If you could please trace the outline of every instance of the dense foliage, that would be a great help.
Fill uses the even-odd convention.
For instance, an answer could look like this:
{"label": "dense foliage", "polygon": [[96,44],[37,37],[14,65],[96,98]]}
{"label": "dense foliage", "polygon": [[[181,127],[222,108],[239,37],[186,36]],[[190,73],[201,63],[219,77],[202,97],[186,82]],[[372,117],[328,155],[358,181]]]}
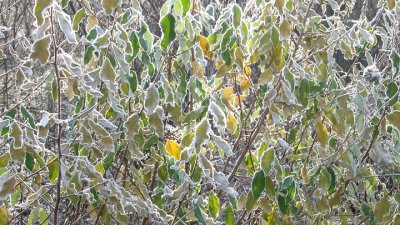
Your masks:
{"label": "dense foliage", "polygon": [[[18,59],[18,66],[10,70],[18,92],[9,106],[0,112],[0,225],[12,223],[43,224],[292,224],[400,224],[400,120],[399,83],[400,59],[398,46],[400,3],[394,0],[380,0],[373,18],[366,17],[367,4],[363,4],[358,19],[351,19],[350,14],[358,6],[354,0],[336,1],[250,0],[243,6],[233,3],[214,1],[206,7],[198,0],[167,0],[161,9],[159,24],[161,36],[152,32],[144,18],[139,0],[101,0],[101,8],[87,0],[37,0],[30,10],[35,19],[32,35],[16,41],[21,45],[13,48],[7,44],[1,45],[1,58],[13,57]],[[30,111],[30,99],[37,94],[46,94],[54,104],[54,110],[41,110],[39,114]],[[2,34],[8,32],[8,27],[1,27]]]}

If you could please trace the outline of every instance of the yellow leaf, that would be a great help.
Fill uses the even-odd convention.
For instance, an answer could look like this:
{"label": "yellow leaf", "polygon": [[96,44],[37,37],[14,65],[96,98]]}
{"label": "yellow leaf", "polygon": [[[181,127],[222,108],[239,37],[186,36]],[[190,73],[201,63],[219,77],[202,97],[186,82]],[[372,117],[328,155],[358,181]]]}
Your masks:
{"label": "yellow leaf", "polygon": [[10,221],[9,222],[8,215],[8,211],[6,207],[4,207],[0,209],[0,225],[8,225]]}
{"label": "yellow leaf", "polygon": [[213,54],[210,50],[209,42],[207,38],[201,35],[199,35],[198,40],[201,48],[202,48],[204,55],[208,58],[212,58]]}
{"label": "yellow leaf", "polygon": [[213,57],[213,53],[210,51],[209,51],[205,53],[205,56],[210,59]]}
{"label": "yellow leaf", "polygon": [[36,0],[36,1],[34,9],[34,14],[37,20],[37,25],[42,25],[44,20],[43,17],[43,11],[52,5],[52,0]]}
{"label": "yellow leaf", "polygon": [[90,14],[87,20],[86,31],[88,32],[94,27],[97,25],[98,25],[98,20],[95,16],[91,15]]}
{"label": "yellow leaf", "polygon": [[202,47],[203,52],[207,52],[209,49],[209,43],[207,38],[201,35],[199,35],[198,39],[201,49]]}
{"label": "yellow leaf", "polygon": [[216,78],[221,78],[225,76],[225,74],[231,70],[232,70],[232,66],[230,65],[224,64],[220,66],[219,65],[218,70],[216,74]]}
{"label": "yellow leaf", "polygon": [[166,145],[166,150],[169,155],[174,157],[176,160],[180,160],[180,147],[178,143],[176,141],[172,140],[167,140]]}
{"label": "yellow leaf", "polygon": [[235,95],[234,98],[234,104],[235,106],[239,106],[241,103],[242,105],[245,99],[245,96],[243,95]]}
{"label": "yellow leaf", "polygon": [[32,52],[30,56],[33,60],[39,60],[39,61],[42,65],[46,63],[48,61],[50,54],[49,50],[50,46],[50,42],[51,40],[50,35],[48,35],[43,38],[35,42],[33,46]]}
{"label": "yellow leaf", "polygon": [[96,164],[95,167],[96,171],[103,175],[105,172],[104,167],[102,162],[100,162]]}
{"label": "yellow leaf", "polygon": [[196,75],[200,78],[204,77],[203,76],[204,69],[203,68],[197,61],[193,61],[192,64],[192,73]]}
{"label": "yellow leaf", "polygon": [[222,62],[224,61],[219,60],[215,60],[214,63],[215,67],[218,68],[226,63]]}
{"label": "yellow leaf", "polygon": [[285,20],[280,24],[280,28],[279,26],[281,36],[286,37],[284,38],[289,38],[291,36],[292,26],[290,22],[286,20]]}
{"label": "yellow leaf", "polygon": [[236,48],[235,53],[235,62],[239,65],[243,65],[244,59],[244,57],[243,53],[240,48]]}
{"label": "yellow leaf", "polygon": [[320,142],[323,147],[327,144],[329,137],[328,129],[327,128],[322,122],[323,121],[318,120],[315,125],[316,133],[316,137],[319,142]]}
{"label": "yellow leaf", "polygon": [[237,121],[234,115],[230,112],[229,112],[227,117],[226,124],[227,127],[230,132],[233,133],[236,131],[237,127]]}
{"label": "yellow leaf", "polygon": [[274,5],[281,13],[283,11],[284,3],[285,5],[285,0],[276,0]]}
{"label": "yellow leaf", "polygon": [[243,91],[247,91],[245,90],[249,89],[250,85],[250,82],[246,77],[243,82],[240,84],[242,92]]}
{"label": "yellow leaf", "polygon": [[269,68],[263,72],[261,74],[259,80],[260,84],[264,84],[272,81],[273,77],[273,70],[271,67]]}
{"label": "yellow leaf", "polygon": [[285,65],[285,59],[284,61],[281,57],[279,60],[275,61],[276,67],[277,65],[277,70],[280,71],[282,70]]}
{"label": "yellow leaf", "polygon": [[251,74],[251,70],[249,66],[247,65],[245,65],[244,70],[244,72],[248,78]]}
{"label": "yellow leaf", "polygon": [[110,15],[113,11],[118,5],[118,0],[103,0],[102,3],[104,10],[104,12],[107,14],[105,15]]}
{"label": "yellow leaf", "polygon": [[389,0],[387,1],[387,5],[390,11],[391,10],[395,7],[395,0]]}
{"label": "yellow leaf", "polygon": [[257,48],[252,55],[251,55],[249,59],[249,63],[252,64],[256,63],[259,59],[259,53]]}
{"label": "yellow leaf", "polygon": [[220,91],[221,93],[222,98],[224,101],[228,101],[231,100],[233,93],[233,87],[229,87],[225,88]]}
{"label": "yellow leaf", "polygon": [[42,176],[38,175],[36,176],[35,177],[34,182],[37,186],[41,186],[41,177]]}
{"label": "yellow leaf", "polygon": [[114,69],[111,64],[108,58],[104,61],[104,62],[101,68],[100,73],[100,77],[103,81],[108,82],[110,82],[110,84],[113,84],[115,80],[116,76],[116,71],[115,73]]}

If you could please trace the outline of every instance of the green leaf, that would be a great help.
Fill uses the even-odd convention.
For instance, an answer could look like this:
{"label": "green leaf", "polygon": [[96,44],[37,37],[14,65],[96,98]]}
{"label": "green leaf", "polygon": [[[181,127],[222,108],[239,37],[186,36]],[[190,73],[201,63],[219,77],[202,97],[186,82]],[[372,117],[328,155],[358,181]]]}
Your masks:
{"label": "green leaf", "polygon": [[153,135],[151,136],[144,142],[143,149],[146,150],[150,149],[151,146],[155,145],[158,141],[158,137],[157,135]]}
{"label": "green leaf", "polygon": [[227,50],[222,53],[222,55],[221,55],[226,65],[230,65],[232,61],[231,52],[228,48]]}
{"label": "green leaf", "polygon": [[209,138],[209,135],[210,125],[207,118],[206,118],[202,120],[197,127],[195,133],[195,147],[198,151],[199,150],[202,144],[206,142]]}
{"label": "green leaf", "polygon": [[79,24],[82,20],[85,15],[85,11],[84,8],[81,8],[81,9],[77,11],[77,12],[74,16],[73,20],[72,25],[73,30],[76,31],[79,29]]}
{"label": "green leaf", "polygon": [[106,172],[111,166],[114,161],[115,157],[115,153],[111,152],[107,152],[105,157],[104,158],[103,163],[103,167]]}
{"label": "green leaf", "polygon": [[52,183],[56,183],[55,182],[58,177],[59,162],[57,160],[53,162],[48,166],[49,178]]}
{"label": "green leaf", "polygon": [[150,48],[149,47],[150,43],[147,43],[147,40],[146,40],[144,35],[148,32],[148,25],[142,20],[141,19],[141,23],[140,32],[139,30],[137,37],[138,35],[139,42],[142,48],[146,51]]}
{"label": "green leaf", "polygon": [[136,135],[139,130],[140,126],[140,120],[138,115],[136,114],[131,114],[127,119],[124,125],[126,129],[126,137],[130,139],[134,137],[134,135]]}
{"label": "green leaf", "polygon": [[241,24],[241,20],[242,14],[240,6],[236,4],[234,4],[232,9],[233,11],[233,23],[235,28],[236,28]]}
{"label": "green leaf", "polygon": [[92,41],[93,40],[97,37],[97,29],[94,28],[90,30],[86,38],[87,38],[88,41]]}
{"label": "green leaf", "polygon": [[53,0],[36,0],[36,3],[34,9],[34,14],[36,18],[37,22],[38,27],[39,26],[43,24],[43,11],[50,6],[53,2]]}
{"label": "green leaf", "polygon": [[397,110],[387,115],[387,118],[391,124],[393,124],[396,128],[400,130],[400,111],[397,111]]}
{"label": "green leaf", "polygon": [[30,153],[26,153],[25,156],[25,166],[31,171],[33,170],[35,163],[33,156]]}
{"label": "green leaf", "polygon": [[5,114],[5,118],[7,118],[7,117],[11,119],[14,119],[17,112],[17,110],[18,109],[14,108],[10,110]]}
{"label": "green leaf", "polygon": [[207,178],[208,177],[213,177],[215,168],[214,170],[213,164],[204,154],[200,153],[199,156],[199,164],[203,170],[203,171]]}
{"label": "green leaf", "polygon": [[5,197],[10,194],[14,192],[14,189],[17,183],[16,180],[15,176],[11,176],[4,182],[1,188],[0,195],[0,196]]}
{"label": "green leaf", "polygon": [[260,162],[262,170],[263,170],[265,174],[268,174],[272,166],[272,161],[273,163],[275,153],[273,148],[267,150],[262,154]]}
{"label": "green leaf", "polygon": [[293,176],[290,176],[286,177],[283,181],[281,186],[280,187],[281,192],[282,190],[286,190],[294,183],[294,179]]}
{"label": "green leaf", "polygon": [[43,225],[47,225],[48,224],[48,220],[46,211],[42,208],[34,208],[29,215],[28,220],[28,225],[39,224]]}
{"label": "green leaf", "polygon": [[185,16],[188,11],[190,10],[191,6],[191,0],[181,0],[180,3],[181,1],[182,9],[182,16]]}
{"label": "green leaf", "polygon": [[10,154],[7,152],[5,153],[4,154],[0,156],[0,167],[7,167],[8,165],[9,160],[10,158]]}
{"label": "green leaf", "polygon": [[[95,39],[94,43],[93,43],[96,47],[100,49],[103,48],[108,48],[110,45],[110,33],[111,32],[107,31]],[[113,64],[113,66],[115,65],[114,60],[112,56],[113,55],[109,55],[108,54],[109,58]]]}
{"label": "green leaf", "polygon": [[132,55],[131,55],[129,60],[127,61],[130,62],[134,60],[137,56],[140,50],[140,45],[139,40],[135,32],[132,32],[130,35],[129,40],[132,46]]}
{"label": "green leaf", "polygon": [[304,106],[302,107],[307,107],[308,103],[308,98],[310,90],[309,85],[309,84],[308,80],[304,79],[303,78],[300,82],[299,88],[298,91],[299,92],[298,97],[299,102]]}
{"label": "green leaf", "polygon": [[66,8],[68,6],[69,0],[61,0],[61,6],[62,8]]}
{"label": "green leaf", "polygon": [[398,88],[397,84],[396,83],[392,81],[393,82],[390,82],[387,86],[386,93],[386,97],[387,95],[390,99],[391,98],[397,94],[399,89]]}
{"label": "green leaf", "polygon": [[92,58],[93,57],[93,53],[95,49],[93,46],[89,45],[85,45],[84,60],[84,64],[88,64],[89,62]]}
{"label": "green leaf", "polygon": [[11,195],[10,203],[13,207],[20,202],[21,198],[21,191],[20,189],[16,189]]}
{"label": "green leaf", "polygon": [[198,223],[202,225],[207,225],[207,223],[204,217],[200,207],[199,206],[195,206],[195,211],[194,209],[195,215],[195,216],[198,220]]}
{"label": "green leaf", "polygon": [[271,41],[273,46],[276,47],[280,45],[281,44],[280,41],[280,37],[279,30],[276,26],[272,26],[271,29]]}
{"label": "green leaf", "polygon": [[166,181],[168,178],[168,170],[166,165],[164,165],[166,164],[162,165],[158,168],[157,173],[158,177],[164,182],[166,182]]}
{"label": "green leaf", "polygon": [[253,210],[255,208],[256,204],[256,199],[254,199],[254,196],[251,190],[250,192],[248,192],[246,201],[245,205],[246,207],[246,211],[249,212]]}
{"label": "green leaf", "polygon": [[334,170],[331,168],[327,168],[330,178],[330,185],[327,191],[328,191],[328,194],[332,194],[335,190],[336,182],[336,176]]}
{"label": "green leaf", "polygon": [[325,192],[329,189],[330,185],[330,176],[326,168],[325,168],[321,170],[319,176],[319,185],[318,185],[321,190]]}
{"label": "green leaf", "polygon": [[397,75],[400,69],[400,57],[395,50],[392,50],[391,54],[390,55],[390,59],[392,63],[393,68],[395,68],[395,75]]}
{"label": "green leaf", "polygon": [[272,179],[268,176],[266,176],[265,179],[265,191],[267,196],[272,200],[276,199],[275,198],[275,185]]}
{"label": "green leaf", "polygon": [[225,224],[228,225],[234,225],[235,220],[234,218],[234,214],[231,206],[228,206],[225,210]]}
{"label": "green leaf", "polygon": [[215,135],[211,135],[213,140],[214,140],[214,142],[220,149],[224,151],[224,155],[228,157],[232,156],[233,154],[233,152],[230,145],[224,140],[220,137]]}
{"label": "green leaf", "polygon": [[252,180],[252,191],[255,202],[259,198],[264,190],[265,186],[265,176],[263,170],[260,170],[256,172]]}
{"label": "green leaf", "polygon": [[395,105],[397,103],[398,97],[398,93],[399,89],[396,83],[392,81],[387,86],[386,92],[386,96],[389,97],[389,101],[388,105],[391,106]]}
{"label": "green leaf", "polygon": [[13,122],[10,127],[11,127],[11,132],[9,136],[14,140],[14,146],[16,149],[20,149],[22,147],[23,143],[23,131],[20,127],[16,122]]}
{"label": "green leaf", "polygon": [[58,95],[57,86],[56,79],[53,79],[51,86],[51,89],[52,99],[54,102],[57,101]]}
{"label": "green leaf", "polygon": [[81,110],[83,107],[85,98],[84,97],[80,97],[78,102],[77,103],[76,107],[75,108],[75,114],[78,114]]}
{"label": "green leaf", "polygon": [[36,127],[34,119],[31,114],[27,111],[25,107],[21,105],[21,113],[23,117],[27,120],[30,126],[34,129],[36,129]]}
{"label": "green leaf", "polygon": [[224,55],[224,52],[228,52],[230,56],[229,50],[230,50],[228,47],[228,46],[231,41],[231,38],[233,34],[233,30],[234,29],[230,28],[224,33],[220,46],[221,50],[223,53]]}
{"label": "green leaf", "polygon": [[287,204],[285,200],[285,196],[281,195],[278,195],[278,201],[279,209],[281,210],[282,214],[288,214],[288,210],[289,204]]}
{"label": "green leaf", "polygon": [[160,25],[162,33],[161,47],[163,51],[166,51],[169,44],[174,40],[176,36],[175,27],[175,21],[176,23],[174,16],[170,13],[169,13],[163,17],[160,22]]}
{"label": "green leaf", "polygon": [[32,48],[32,53],[30,54],[30,58],[34,60],[39,60],[39,61],[42,65],[46,63],[48,61],[50,54],[49,50],[50,46],[51,37],[49,34],[41,39],[37,40],[34,44]]}
{"label": "green leaf", "polygon": [[295,84],[294,76],[290,71],[289,69],[285,68],[284,73],[285,79],[288,83],[289,82],[291,90],[293,91],[294,89],[294,84],[295,86],[294,82]]}
{"label": "green leaf", "polygon": [[137,78],[137,74],[133,71],[132,72],[132,76],[130,76],[128,75],[127,77],[129,84],[130,89],[132,94],[134,94],[136,92],[138,84]]}
{"label": "green leaf", "polygon": [[157,89],[153,83],[152,83],[146,92],[144,105],[145,109],[148,114],[152,114],[155,111],[159,101],[159,93]]}
{"label": "green leaf", "polygon": [[209,195],[208,204],[208,209],[212,218],[215,220],[217,218],[219,211],[219,199],[213,192]]}

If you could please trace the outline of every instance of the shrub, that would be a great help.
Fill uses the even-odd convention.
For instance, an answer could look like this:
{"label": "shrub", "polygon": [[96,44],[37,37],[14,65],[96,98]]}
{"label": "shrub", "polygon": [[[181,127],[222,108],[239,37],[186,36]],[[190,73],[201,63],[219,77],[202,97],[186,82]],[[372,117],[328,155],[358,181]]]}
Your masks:
{"label": "shrub", "polygon": [[[143,15],[138,1],[102,0],[101,10],[87,0],[68,3],[69,1],[36,0],[33,10],[35,29],[32,36],[29,53],[24,55],[14,70],[16,87],[23,92],[13,94],[13,103],[0,114],[1,143],[0,172],[0,225],[19,222],[47,224],[78,224],[89,218],[94,224],[246,224],[325,224],[342,223],[399,224],[399,186],[400,152],[399,148],[400,108],[398,93],[400,62],[397,45],[399,4],[392,0],[380,1],[374,18],[367,18],[364,5],[358,18],[349,19],[350,12],[357,9],[356,1],[338,1],[250,0],[242,7],[237,4],[213,2],[205,8],[198,0],[166,1],[160,11],[160,36],[151,31]],[[55,109],[31,113],[29,101],[32,97],[43,93],[51,98]]]}

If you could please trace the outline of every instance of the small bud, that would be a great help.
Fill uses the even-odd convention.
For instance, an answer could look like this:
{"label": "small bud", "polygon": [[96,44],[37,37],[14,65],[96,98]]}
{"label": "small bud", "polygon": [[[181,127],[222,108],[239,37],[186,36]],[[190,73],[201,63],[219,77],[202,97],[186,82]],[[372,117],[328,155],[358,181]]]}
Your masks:
{"label": "small bud", "polygon": [[374,63],[373,65],[366,67],[363,72],[363,75],[366,80],[370,82],[374,82],[378,80],[381,76],[381,72],[379,70]]}

